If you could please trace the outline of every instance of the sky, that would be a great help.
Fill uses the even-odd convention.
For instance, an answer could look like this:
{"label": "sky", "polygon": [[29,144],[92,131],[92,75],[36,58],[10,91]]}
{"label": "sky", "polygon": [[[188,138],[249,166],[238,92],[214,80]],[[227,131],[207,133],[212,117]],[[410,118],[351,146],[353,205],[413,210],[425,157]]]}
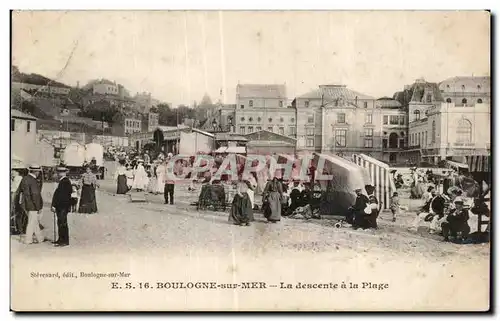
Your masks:
{"label": "sky", "polygon": [[376,97],[390,96],[418,78],[438,82],[454,76],[490,76],[490,15],[483,11],[263,11],[256,12],[233,11],[25,11],[12,13],[12,62],[23,72],[41,74],[72,86],[78,83],[82,86],[92,79],[105,78],[121,83],[134,94],[138,92],[151,92],[154,98],[176,105],[200,102],[206,92],[214,102],[234,103],[236,84],[286,84],[288,100],[317,88],[321,84],[343,84],[352,89]]}

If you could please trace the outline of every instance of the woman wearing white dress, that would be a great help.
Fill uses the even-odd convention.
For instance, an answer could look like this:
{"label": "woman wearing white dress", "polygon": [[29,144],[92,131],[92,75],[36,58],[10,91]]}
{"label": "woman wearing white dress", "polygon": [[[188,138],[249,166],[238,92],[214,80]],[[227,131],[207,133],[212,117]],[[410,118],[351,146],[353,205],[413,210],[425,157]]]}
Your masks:
{"label": "woman wearing white dress", "polygon": [[132,188],[137,190],[138,191],[143,191],[147,188],[149,181],[149,179],[146,172],[144,167],[143,164],[144,163],[142,159],[139,159],[136,168],[134,172],[134,179],[133,183]]}
{"label": "woman wearing white dress", "polygon": [[165,185],[165,182],[166,168],[165,164],[162,160],[161,162],[156,168],[156,178],[157,180],[155,190],[155,194],[163,194]]}

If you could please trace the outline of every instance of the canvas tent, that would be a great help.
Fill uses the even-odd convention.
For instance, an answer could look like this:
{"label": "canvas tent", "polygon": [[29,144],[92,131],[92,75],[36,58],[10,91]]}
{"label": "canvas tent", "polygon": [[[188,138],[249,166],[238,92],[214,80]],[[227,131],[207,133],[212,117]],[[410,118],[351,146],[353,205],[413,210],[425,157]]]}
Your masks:
{"label": "canvas tent", "polygon": [[56,161],[54,157],[54,147],[50,143],[45,140],[41,140],[36,144],[32,154],[33,162],[45,167],[51,167],[56,165]]}
{"label": "canvas tent", "polygon": [[[346,215],[348,208],[354,204],[356,197],[354,190],[359,187],[366,193],[364,190],[365,185],[372,184],[368,171],[362,167],[344,158],[334,155],[314,153],[314,163],[318,171],[316,178],[321,186],[321,190],[325,192],[321,202],[320,211],[320,215]],[[334,177],[330,180],[322,180],[319,175],[331,175]],[[323,170],[320,174],[321,164],[324,160]]]}

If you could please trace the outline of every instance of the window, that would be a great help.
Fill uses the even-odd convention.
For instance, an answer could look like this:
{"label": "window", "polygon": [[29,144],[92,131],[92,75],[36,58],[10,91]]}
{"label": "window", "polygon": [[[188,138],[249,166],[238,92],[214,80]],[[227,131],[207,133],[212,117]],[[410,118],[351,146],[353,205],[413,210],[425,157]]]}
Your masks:
{"label": "window", "polygon": [[427,146],[427,141],[428,143],[427,137],[428,139],[427,134],[427,130],[424,134],[424,144],[422,145]]}
{"label": "window", "polygon": [[256,131],[261,131],[262,129],[262,127],[261,126],[257,126],[256,129]]}
{"label": "window", "polygon": [[431,143],[435,143],[436,141],[436,125],[435,121],[432,122],[431,133]]}
{"label": "window", "polygon": [[346,145],[346,136],[347,130],[336,130],[335,133],[335,143],[337,147],[345,147]]}
{"label": "window", "polygon": [[388,124],[388,117],[389,116],[385,115],[383,117],[383,124],[386,125]]}
{"label": "window", "polygon": [[295,122],[295,118],[291,118],[290,120],[293,124]]}
{"label": "window", "polygon": [[309,106],[309,101],[305,101],[304,104],[304,105],[307,109]]}
{"label": "window", "polygon": [[419,110],[415,110],[414,113],[414,118],[416,121],[420,120],[420,112]]}
{"label": "window", "polygon": [[364,108],[367,108],[368,106],[368,102],[363,102]]}
{"label": "window", "polygon": [[364,141],[364,147],[367,148],[373,148],[373,139],[371,138],[365,138]]}
{"label": "window", "polygon": [[314,115],[308,115],[308,123],[314,123]]}
{"label": "window", "polygon": [[405,142],[404,138],[400,138],[399,141],[399,148],[405,148]]}
{"label": "window", "polygon": [[483,103],[482,99],[478,99],[477,102],[478,104],[482,104]]}
{"label": "window", "polygon": [[268,118],[268,122],[272,123],[271,122],[274,120],[272,118]]}
{"label": "window", "polygon": [[400,115],[399,118],[399,123],[400,125],[404,125],[405,123],[405,117],[404,115]]}
{"label": "window", "polygon": [[306,141],[306,147],[314,147],[314,138],[308,138]]}
{"label": "window", "polygon": [[261,117],[258,117],[257,120],[259,122],[262,120]]}
{"label": "window", "polygon": [[481,89],[481,85],[477,85],[477,88],[480,89]]}
{"label": "window", "polygon": [[249,119],[249,122],[252,122],[253,120],[253,118],[251,116]]}
{"label": "window", "polygon": [[431,103],[432,101],[432,95],[431,94],[427,94],[426,97],[426,101],[427,103]]}
{"label": "window", "polygon": [[390,118],[390,124],[393,125],[398,125],[399,123],[399,117],[396,115],[391,115]]}
{"label": "window", "polygon": [[245,128],[246,127],[242,126],[240,128],[240,134],[245,134]]}
{"label": "window", "polygon": [[284,132],[284,127],[279,127],[279,132],[277,132],[281,135],[282,135],[286,134]]}
{"label": "window", "polygon": [[253,107],[253,100],[249,100],[249,107]]}
{"label": "window", "polygon": [[10,128],[11,126],[11,131],[15,131],[15,119],[11,119],[11,125]]}
{"label": "window", "polygon": [[271,132],[273,132],[273,126],[269,126],[268,128],[267,126],[267,130]]}
{"label": "window", "polygon": [[467,104],[467,99],[465,98],[463,99],[462,100],[462,104],[465,104],[463,105]]}
{"label": "window", "polygon": [[283,107],[283,102],[281,99],[279,102],[279,107]]}
{"label": "window", "polygon": [[280,119],[280,122],[284,122],[284,118],[282,116]]}
{"label": "window", "polygon": [[451,98],[447,98],[446,101],[447,103],[451,103],[452,102]]}
{"label": "window", "polygon": [[249,126],[248,129],[248,133],[253,133],[253,126]]}
{"label": "window", "polygon": [[364,136],[368,136],[371,137],[373,136],[373,132],[374,132],[373,128],[365,128],[364,131]]}
{"label": "window", "polygon": [[420,133],[417,133],[417,145],[421,145],[421,138]]}
{"label": "window", "polygon": [[244,105],[240,105],[240,108],[243,109],[244,109]]}
{"label": "window", "polygon": [[306,135],[309,136],[313,136],[314,134],[314,128],[306,128]]}
{"label": "window", "polygon": [[460,86],[462,87],[462,90],[465,90],[465,85]]}
{"label": "window", "polygon": [[345,113],[340,113],[338,114],[337,115],[337,123],[345,123],[346,121],[345,117]]}
{"label": "window", "polygon": [[241,117],[240,121],[241,119],[241,122],[243,122],[245,121],[245,117]]}
{"label": "window", "polygon": [[383,140],[382,138],[382,148],[387,148],[388,144],[388,139],[384,138]]}
{"label": "window", "polygon": [[472,140],[472,126],[471,122],[466,119],[461,119],[458,124],[456,132],[457,134],[457,142],[464,143],[470,143]]}
{"label": "window", "polygon": [[372,124],[373,119],[373,115],[371,114],[366,114],[365,119],[365,123],[370,124]]}
{"label": "window", "polygon": [[291,136],[295,136],[296,134],[296,127],[292,126],[290,126],[289,129],[289,135]]}

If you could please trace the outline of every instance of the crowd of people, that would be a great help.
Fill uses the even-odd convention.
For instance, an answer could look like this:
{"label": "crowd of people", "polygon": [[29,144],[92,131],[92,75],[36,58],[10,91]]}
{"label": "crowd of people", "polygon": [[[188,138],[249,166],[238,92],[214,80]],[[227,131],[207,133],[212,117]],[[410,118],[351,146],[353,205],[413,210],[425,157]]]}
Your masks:
{"label": "crowd of people", "polygon": [[[126,194],[130,192],[146,192],[164,195],[165,204],[174,204],[175,177],[181,176],[190,181],[189,190],[195,191],[194,182],[202,182],[199,204],[209,204],[215,202],[225,209],[226,203],[230,203],[229,223],[248,227],[254,219],[254,210],[261,210],[267,222],[276,224],[283,217],[302,219],[321,218],[320,212],[326,193],[315,179],[315,169],[312,165],[308,171],[308,181],[302,181],[295,179],[286,180],[276,177],[269,178],[261,190],[262,196],[261,208],[256,204],[255,197],[258,187],[258,178],[256,172],[246,177],[241,176],[242,170],[238,169],[238,180],[229,179],[225,174],[220,177],[212,177],[222,162],[216,158],[215,166],[211,171],[191,176],[194,160],[177,160],[173,166],[168,166],[173,157],[171,153],[166,154],[160,153],[154,159],[147,153],[118,154],[115,176],[116,182],[116,194]],[[467,221],[469,217],[469,208],[473,214],[490,212],[485,206],[489,191],[488,186],[482,188],[483,193],[471,201],[466,192],[454,185],[441,194],[431,183],[421,195],[423,203],[410,229],[417,230],[423,221],[430,222],[431,233],[441,233],[445,239],[466,239],[470,231]],[[28,244],[44,241],[40,220],[43,204],[42,193],[41,167],[34,165],[28,169],[29,174],[22,178],[17,171],[12,171],[12,213],[14,233],[25,235],[24,242]],[[56,244],[68,245],[66,215],[72,212],[91,214],[97,212],[96,190],[99,185],[91,163],[85,167],[85,172],[76,183],[66,178],[67,169],[62,166],[57,169],[58,185],[51,208],[61,222],[59,229],[62,233]],[[345,221],[355,229],[378,229],[377,221],[381,209],[372,184],[354,189],[356,196],[353,204],[348,208]],[[390,201],[390,207],[393,223],[398,218],[401,206],[398,193],[394,192]],[[429,175],[424,182],[431,182],[433,177]],[[234,192],[230,193],[233,188],[227,186],[235,186]]]}
{"label": "crowd of people", "polygon": [[[37,165],[31,165],[28,169],[28,174],[22,177],[18,171],[13,170],[11,174],[11,224],[12,234],[24,236],[23,243],[30,244],[44,242],[46,239],[43,233],[44,227],[41,222],[43,211],[43,205],[42,190],[43,186],[42,173],[42,168]],[[71,212],[89,214],[97,213],[96,189],[98,186],[96,175],[92,172],[91,166],[87,166],[84,173],[78,181],[72,182],[67,176],[68,168],[61,166],[56,169],[58,186],[54,193],[51,205],[51,209],[57,216],[59,235],[59,239],[54,241],[55,246],[65,246],[69,245],[69,240],[67,222],[67,214]]]}

